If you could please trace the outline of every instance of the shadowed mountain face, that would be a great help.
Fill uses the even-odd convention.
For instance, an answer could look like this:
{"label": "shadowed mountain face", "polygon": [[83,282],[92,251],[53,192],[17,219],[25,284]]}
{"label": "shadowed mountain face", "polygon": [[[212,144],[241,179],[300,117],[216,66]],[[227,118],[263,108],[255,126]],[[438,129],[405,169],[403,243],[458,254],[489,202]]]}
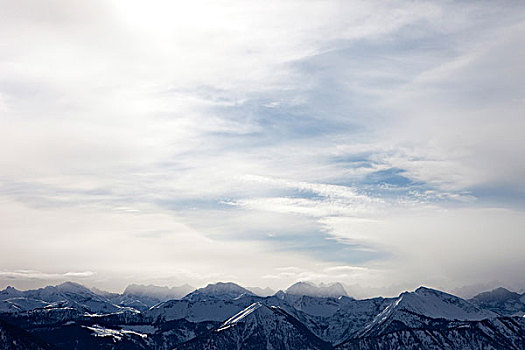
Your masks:
{"label": "shadowed mountain face", "polygon": [[400,322],[380,335],[369,337],[361,337],[350,339],[335,348],[340,349],[364,350],[366,349],[377,350],[404,349],[410,350],[429,349],[480,349],[521,350],[525,348],[525,339],[524,326],[521,320],[509,318],[497,318],[478,321],[453,321],[429,320],[424,328],[409,328]]}
{"label": "shadowed mountain face", "polygon": [[312,333],[303,324],[280,308],[275,306],[267,306],[259,302],[251,305],[224,322],[214,330],[179,346],[178,349],[218,349],[233,349],[281,349],[285,350],[300,349],[329,349],[333,347],[328,343],[323,341]]}
{"label": "shadowed mountain face", "polygon": [[39,338],[27,332],[20,328],[0,320],[0,349],[5,350],[52,350],[56,348],[46,343]]}
{"label": "shadowed mountain face", "polygon": [[[173,293],[172,289],[140,286],[129,288],[122,294],[93,291],[74,282],[28,291],[20,291],[10,287],[0,292],[0,345],[1,349],[214,349],[487,349],[525,349],[525,318],[516,315],[516,310],[522,310],[523,296],[501,288],[481,294],[468,301],[447,293],[423,287],[411,292],[405,292],[394,298],[377,298],[357,300],[341,294],[337,285],[319,287],[306,284],[297,284],[272,296],[261,297],[234,283],[211,284],[190,293],[181,299],[167,300],[148,306],[163,295]],[[320,288],[325,296],[311,295],[320,293]],[[137,308],[125,303],[136,303]]]}
{"label": "shadowed mountain face", "polygon": [[498,288],[491,291],[481,293],[469,300],[472,303],[480,307],[491,310],[501,315],[516,316],[525,316],[525,293],[523,294],[512,292],[504,288]]}
{"label": "shadowed mountain face", "polygon": [[496,318],[498,315],[490,311],[481,309],[458,297],[432,289],[421,287],[414,292],[405,292],[395,299],[364,328],[360,336],[377,336],[382,335],[399,326],[414,329],[425,328],[431,320],[468,321],[475,321]]}

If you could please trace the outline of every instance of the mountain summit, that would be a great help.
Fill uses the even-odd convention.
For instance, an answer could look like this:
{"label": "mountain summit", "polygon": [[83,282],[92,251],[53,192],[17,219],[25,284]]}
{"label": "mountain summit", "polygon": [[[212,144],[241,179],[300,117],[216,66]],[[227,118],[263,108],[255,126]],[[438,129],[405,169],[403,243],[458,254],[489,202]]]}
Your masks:
{"label": "mountain summit", "polygon": [[230,282],[219,282],[214,284],[208,284],[206,287],[200,288],[190,293],[183,298],[183,300],[191,301],[220,300],[233,300],[245,295],[255,296],[254,293],[234,283]]}
{"label": "mountain summit", "polygon": [[525,293],[523,294],[513,292],[501,287],[490,291],[484,292],[477,295],[469,300],[472,303],[480,307],[491,310],[501,315],[508,316],[525,316]]}
{"label": "mountain summit", "polygon": [[334,348],[328,343],[323,341],[312,333],[299,321],[277,306],[266,306],[257,301],[224,322],[212,332],[202,337],[198,337],[182,345],[178,349],[192,350],[203,349],[275,349],[292,350],[296,349],[325,350]]}
{"label": "mountain summit", "polygon": [[482,309],[460,298],[453,295],[426,287],[420,287],[413,292],[405,292],[395,299],[380,313],[375,318],[365,329],[363,333],[368,336],[376,336],[400,327],[420,328],[428,324],[428,319],[456,321],[476,321],[495,318],[498,315],[491,311]]}

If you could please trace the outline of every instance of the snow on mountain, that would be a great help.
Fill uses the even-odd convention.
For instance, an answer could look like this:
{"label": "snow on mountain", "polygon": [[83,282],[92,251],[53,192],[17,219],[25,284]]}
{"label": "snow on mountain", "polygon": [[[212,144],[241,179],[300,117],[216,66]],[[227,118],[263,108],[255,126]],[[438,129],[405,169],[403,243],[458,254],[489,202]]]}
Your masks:
{"label": "snow on mountain", "polygon": [[234,283],[230,282],[220,282],[213,284],[208,284],[206,287],[200,288],[190,293],[183,298],[183,300],[194,301],[217,300],[232,300],[240,297],[244,295],[254,296],[254,293]]}
{"label": "snow on mountain", "polygon": [[77,283],[70,282],[66,282],[61,284],[33,290],[23,291],[19,291],[11,287],[6,288],[4,291],[0,292],[0,312],[10,312],[25,311],[40,308],[56,308],[71,307],[85,312],[102,314],[126,311],[134,311],[133,309],[117,306],[104,296],[100,295]]}
{"label": "snow on mountain", "polygon": [[112,313],[124,310],[120,307],[115,305],[108,299],[95,293],[89,289],[77,283],[70,282],[66,282],[55,286],[47,286],[47,287],[35,290],[31,290],[24,293],[25,296],[33,299],[42,300],[50,304],[55,307],[62,307],[66,306],[75,308],[92,313]]}
{"label": "snow on mountain", "polygon": [[302,295],[318,297],[331,297],[348,296],[344,288],[340,283],[336,283],[328,285],[322,283],[318,286],[313,283],[309,282],[297,282],[288,288],[286,291],[287,294],[296,295]]}
{"label": "snow on mountain", "polygon": [[192,300],[170,300],[159,304],[152,307],[148,310],[144,312],[144,315],[155,320],[159,319],[167,321],[183,319],[193,322],[213,321],[220,322],[225,320],[243,309],[249,305],[262,299],[263,298],[251,295],[243,295],[232,300],[222,300],[206,299],[194,301]]}
{"label": "snow on mountain", "polygon": [[402,293],[396,302],[396,308],[406,310],[433,318],[443,318],[453,320],[478,320],[495,317],[496,315],[489,311],[483,310],[468,302],[460,298],[450,294],[436,290],[424,287],[420,287],[413,292],[408,292]]}
{"label": "snow on mountain", "polygon": [[93,291],[97,294],[107,298],[113,303],[121,307],[133,308],[140,311],[144,311],[155,305],[167,300],[180,299],[194,289],[192,287],[186,284],[179,287],[163,287],[151,285],[145,285],[131,284],[126,288],[122,294],[105,292],[94,288]]}
{"label": "snow on mountain", "polygon": [[482,309],[460,298],[447,293],[424,287],[420,287],[413,292],[405,292],[395,299],[380,313],[375,318],[365,329],[363,334],[367,335],[374,334],[380,334],[392,330],[392,328],[403,326],[414,328],[427,326],[431,320],[435,319],[469,321],[476,321],[498,317],[498,315],[491,311]]}
{"label": "snow on mountain", "polygon": [[110,302],[123,308],[129,308],[137,310],[142,312],[148,309],[152,306],[157,304],[161,302],[159,299],[145,296],[141,297],[137,296],[106,292],[96,289],[92,290],[97,294],[103,296],[109,300]]}
{"label": "snow on mountain", "polygon": [[100,326],[101,325],[95,325],[91,326],[83,326],[83,327],[92,331],[94,336],[99,337],[108,337],[113,338],[114,341],[121,341],[124,337],[132,335],[137,336],[144,339],[147,338],[147,334],[138,332],[133,330],[125,329],[112,329]]}
{"label": "snow on mountain", "polygon": [[[316,293],[327,285],[313,286],[308,283],[290,286],[291,293],[280,291],[271,296],[261,297],[234,283],[216,283],[199,289],[178,300],[172,299],[147,307],[145,303],[155,299],[148,291],[153,290],[166,292],[166,289],[146,286],[132,287],[122,294],[91,290],[74,282],[27,291],[19,291],[11,287],[0,292],[0,319],[24,329],[48,342],[63,348],[77,347],[88,349],[111,348],[115,344],[124,349],[236,349],[240,348],[259,349],[418,349],[423,348],[442,349],[525,349],[525,317],[510,316],[524,301],[524,296],[504,289],[483,293],[468,301],[443,292],[423,287],[411,292],[405,292],[394,298],[376,298],[357,300],[346,296],[330,297],[308,296],[303,292]],[[122,306],[130,302],[142,303],[141,312]]]}
{"label": "snow on mountain", "polygon": [[[376,315],[382,311],[385,307],[391,303],[393,299],[378,298],[359,300],[343,296],[336,298],[325,298],[293,295],[282,292],[264,301],[269,305],[278,305],[282,308],[305,324],[314,334],[324,340],[335,344],[339,343],[362,330],[366,325],[373,321]],[[280,299],[281,303],[275,301]]]}
{"label": "snow on mountain", "polygon": [[485,292],[480,293],[472,298],[471,297],[470,301],[474,301],[480,303],[505,302],[511,300],[518,300],[523,296],[518,293],[509,291],[507,288],[500,287],[493,290]]}
{"label": "snow on mountain", "polygon": [[484,309],[488,309],[501,315],[509,316],[513,315],[520,316],[525,316],[525,294],[516,293],[500,287],[491,291],[483,292],[468,300],[472,303]]}
{"label": "snow on mountain", "polygon": [[300,322],[280,308],[267,306],[258,302],[249,306],[221,324],[215,331],[196,338],[178,346],[177,349],[183,350],[200,349],[273,349],[291,350],[296,349],[332,349],[331,345],[321,340],[312,333]]}
{"label": "snow on mountain", "polygon": [[25,311],[45,307],[50,305],[45,301],[22,297],[14,297],[16,298],[11,298],[0,301],[0,312],[14,312]]}
{"label": "snow on mountain", "polygon": [[24,297],[29,297],[35,299],[43,300],[49,303],[59,302],[62,301],[66,301],[70,296],[74,296],[74,298],[83,297],[89,298],[92,297],[98,300],[102,298],[87,288],[79,284],[71,282],[66,282],[55,286],[46,286],[46,287],[33,290],[29,290],[24,292]]}
{"label": "snow on mountain", "polygon": [[301,311],[313,316],[327,317],[331,317],[338,311],[345,308],[348,304],[355,300],[353,298],[342,296],[336,298],[332,297],[319,297],[303,295],[297,295],[280,292],[282,293],[277,293],[271,298],[269,300],[277,299],[281,300],[292,307],[296,310]]}
{"label": "snow on mountain", "polygon": [[36,308],[41,308],[46,306],[49,304],[41,300],[38,300],[24,297],[24,292],[16,289],[10,286],[0,292],[0,312],[15,312],[29,310]]}
{"label": "snow on mountain", "polygon": [[11,286],[7,286],[5,290],[0,291],[0,300],[3,300],[16,297],[21,297],[23,296],[23,292]]}
{"label": "snow on mountain", "polygon": [[476,321],[455,321],[434,319],[430,321],[426,327],[400,327],[370,336],[351,338],[334,348],[338,350],[354,350],[358,349],[375,350],[396,350],[400,349],[407,350],[437,349],[464,350],[496,349],[507,350],[525,350],[525,328],[518,318],[501,317]]}
{"label": "snow on mountain", "polygon": [[233,325],[247,317],[250,314],[261,307],[263,307],[263,304],[259,302],[252,304],[227,320],[216,330],[220,331],[225,329]]}

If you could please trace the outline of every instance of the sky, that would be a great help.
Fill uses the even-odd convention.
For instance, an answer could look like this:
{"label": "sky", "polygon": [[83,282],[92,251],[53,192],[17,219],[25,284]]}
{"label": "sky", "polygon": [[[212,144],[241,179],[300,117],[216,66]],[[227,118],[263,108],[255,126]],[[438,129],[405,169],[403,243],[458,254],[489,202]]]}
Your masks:
{"label": "sky", "polygon": [[525,290],[525,137],[525,3],[521,1],[314,1],[278,1],[0,0],[0,287],[33,288],[68,280],[117,292],[131,282],[172,286],[188,283],[196,287],[219,281],[231,281],[244,285],[282,289],[297,281],[342,282],[353,296],[391,295],[423,285],[466,295],[502,285],[514,290]]}

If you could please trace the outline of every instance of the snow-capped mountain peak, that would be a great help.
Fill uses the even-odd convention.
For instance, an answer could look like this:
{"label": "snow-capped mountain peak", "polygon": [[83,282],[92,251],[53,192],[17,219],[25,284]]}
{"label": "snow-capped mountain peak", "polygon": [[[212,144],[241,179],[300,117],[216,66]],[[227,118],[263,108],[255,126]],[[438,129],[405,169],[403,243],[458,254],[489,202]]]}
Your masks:
{"label": "snow-capped mountain peak", "polygon": [[8,298],[19,297],[23,295],[23,292],[18,290],[15,288],[11,286],[7,286],[4,290],[0,291],[0,300],[3,300]]}
{"label": "snow-capped mountain peak", "polygon": [[481,302],[502,302],[513,299],[518,299],[522,296],[518,293],[509,291],[507,288],[500,287],[491,291],[483,292],[473,297],[471,300],[475,300]]}
{"label": "snow-capped mountain peak", "polygon": [[86,287],[80,284],[72,282],[66,282],[61,284],[24,292],[24,297],[28,299],[40,300],[48,304],[47,307],[70,307],[90,313],[105,314],[125,310],[114,304],[107,298],[92,291]]}
{"label": "snow-capped mountain peak", "polygon": [[403,292],[396,298],[380,313],[373,320],[365,329],[363,334],[370,335],[374,333],[379,333],[391,329],[391,325],[397,324],[393,327],[399,327],[399,324],[403,324],[408,327],[418,327],[426,325],[428,320],[435,319],[454,321],[476,321],[498,317],[498,315],[491,311],[482,309],[472,304],[465,300],[450,294],[429,288],[425,287],[420,287],[413,292]]}
{"label": "snow-capped mountain peak", "polygon": [[480,307],[491,310],[501,315],[510,316],[514,315],[521,316],[525,316],[525,294],[521,294],[507,290],[507,289],[501,287],[490,291],[484,292],[477,295],[469,300],[472,303]]}
{"label": "snow-capped mountain peak", "polygon": [[255,302],[233,316],[223,323],[206,337],[198,337],[184,344],[181,348],[189,350],[198,349],[281,349],[285,350],[304,349],[332,349],[331,345],[318,338],[299,321],[279,307],[267,306],[260,302]]}
{"label": "snow-capped mountain peak", "polygon": [[478,320],[495,317],[495,314],[487,310],[483,310],[472,304],[456,296],[437,290],[425,287],[420,287],[413,292],[403,292],[395,303],[396,308],[412,312],[432,318],[440,318],[454,320]]}
{"label": "snow-capped mountain peak", "polygon": [[80,294],[91,295],[95,295],[95,293],[86,287],[78,283],[77,283],[69,281],[63,283],[56,286],[56,290],[57,290],[62,293],[71,293]]}
{"label": "snow-capped mountain peak", "polygon": [[206,287],[200,288],[190,293],[183,298],[183,300],[193,301],[216,300],[233,300],[243,296],[254,296],[254,293],[234,283],[230,282],[219,282],[214,284],[208,284]]}

